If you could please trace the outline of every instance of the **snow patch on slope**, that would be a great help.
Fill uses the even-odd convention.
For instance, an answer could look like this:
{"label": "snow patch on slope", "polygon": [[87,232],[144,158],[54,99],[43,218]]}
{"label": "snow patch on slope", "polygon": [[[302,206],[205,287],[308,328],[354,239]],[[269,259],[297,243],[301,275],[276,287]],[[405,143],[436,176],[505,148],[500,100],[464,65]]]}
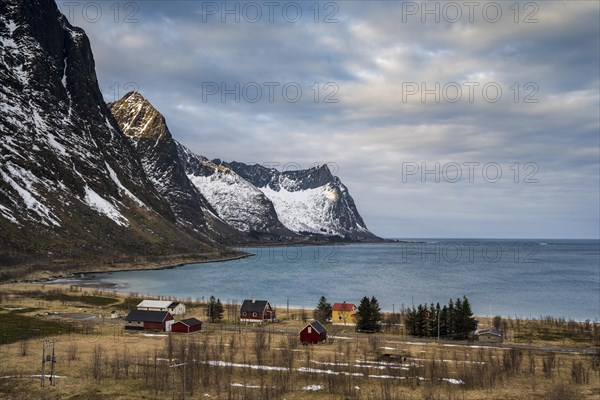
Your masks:
{"label": "snow patch on slope", "polygon": [[[5,182],[7,182],[19,195],[23,201],[26,208],[33,211],[42,219],[39,221],[45,225],[49,226],[48,222],[56,226],[60,226],[60,222],[57,216],[52,213],[48,207],[36,199],[36,197],[41,197],[34,187],[34,183],[42,183],[39,179],[29,172],[11,163],[7,163],[5,166],[8,171],[8,173],[0,169],[0,174]],[[13,177],[19,180],[21,184],[17,183]],[[13,203],[18,204],[13,198]]]}
{"label": "snow patch on slope", "polygon": [[252,185],[231,170],[223,171],[216,170],[215,173],[209,176],[196,176],[188,173],[188,177],[214,208],[221,218],[238,230],[248,232],[253,229],[264,224],[264,217],[269,211],[268,206],[263,203],[264,195]]}
{"label": "snow patch on slope", "polygon": [[113,181],[122,192],[129,197],[141,207],[144,208],[149,209],[149,208],[123,185],[118,178],[115,172],[110,166],[109,164],[105,162],[105,165],[108,171],[110,176]]}
{"label": "snow patch on slope", "polygon": [[288,191],[282,187],[278,192],[267,186],[259,189],[273,202],[277,214],[280,221],[289,229],[296,232],[307,232],[327,234],[341,235],[335,216],[333,214],[333,208],[338,197],[337,190],[332,185],[328,184],[317,188],[295,191]]}
{"label": "snow patch on slope", "polygon": [[19,224],[15,217],[12,215],[11,210],[1,204],[0,205],[0,215],[15,224],[19,225]]}
{"label": "snow patch on slope", "polygon": [[128,221],[116,208],[113,204],[103,198],[89,187],[85,185],[85,202],[92,208],[98,212],[106,216],[112,220],[119,225],[124,226],[129,226]]}

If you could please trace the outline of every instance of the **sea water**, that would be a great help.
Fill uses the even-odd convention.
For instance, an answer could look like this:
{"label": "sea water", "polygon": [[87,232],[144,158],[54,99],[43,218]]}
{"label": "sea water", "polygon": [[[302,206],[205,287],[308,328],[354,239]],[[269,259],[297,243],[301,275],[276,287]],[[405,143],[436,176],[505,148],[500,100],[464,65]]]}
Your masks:
{"label": "sea water", "polygon": [[93,274],[91,279],[114,284],[115,290],[204,300],[213,295],[225,302],[240,302],[246,299],[266,299],[275,305],[314,308],[322,295],[331,302],[350,302],[358,304],[363,296],[375,296],[384,311],[395,311],[423,303],[446,304],[450,300],[467,295],[477,316],[501,315],[537,318],[549,316],[580,320],[600,321],[600,240],[507,240],[455,239],[416,239],[393,243],[245,248],[240,249],[256,255],[233,261],[192,264],[170,269]]}

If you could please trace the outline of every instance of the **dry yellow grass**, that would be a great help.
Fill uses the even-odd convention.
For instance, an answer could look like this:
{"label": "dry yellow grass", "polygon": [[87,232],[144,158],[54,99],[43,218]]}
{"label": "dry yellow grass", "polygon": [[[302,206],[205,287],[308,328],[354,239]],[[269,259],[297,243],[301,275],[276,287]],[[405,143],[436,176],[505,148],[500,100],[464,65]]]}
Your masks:
{"label": "dry yellow grass", "polygon": [[[54,290],[56,285],[3,285],[0,307],[38,308],[22,313],[29,316],[44,312],[77,313],[106,317],[87,322],[67,322],[80,328],[79,332],[56,336],[57,373],[56,386],[41,387],[39,377],[30,377],[40,373],[42,346],[40,338],[0,345],[0,376],[12,376],[0,380],[0,399],[135,399],[174,398],[182,398],[182,375],[186,382],[186,399],[382,399],[545,399],[572,398],[597,399],[600,394],[600,367],[598,358],[586,355],[555,353],[552,368],[544,373],[544,362],[550,363],[551,353],[537,350],[514,351],[518,366],[511,360],[510,349],[472,347],[454,344],[419,343],[413,339],[388,334],[358,335],[350,328],[334,327],[330,330],[337,337],[329,343],[312,346],[300,346],[296,333],[304,324],[300,319],[302,310],[290,310],[296,319],[289,319],[285,309],[278,310],[282,322],[270,325],[257,332],[241,324],[204,325],[204,333],[167,336],[161,332],[152,337],[141,333],[125,333],[122,321],[107,318],[113,306],[98,307],[70,302],[50,301],[18,296],[23,291]],[[409,355],[407,362],[386,364],[378,361],[378,353]],[[585,382],[576,384],[573,379],[574,367],[581,362],[581,375]],[[189,307],[188,315],[203,318],[204,306]],[[187,362],[186,371],[167,365]],[[267,365],[274,370],[251,369],[253,365]],[[442,378],[462,380],[465,384],[452,384]],[[316,391],[304,390],[313,385],[321,387]],[[216,361],[230,364],[210,365]],[[126,297],[117,295],[121,301]]]}

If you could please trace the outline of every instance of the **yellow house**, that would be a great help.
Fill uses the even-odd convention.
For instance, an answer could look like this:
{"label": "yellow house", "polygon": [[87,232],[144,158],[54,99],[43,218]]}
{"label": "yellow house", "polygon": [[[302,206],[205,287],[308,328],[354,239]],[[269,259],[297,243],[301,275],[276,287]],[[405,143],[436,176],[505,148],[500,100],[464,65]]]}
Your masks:
{"label": "yellow house", "polygon": [[357,308],[354,304],[350,303],[342,302],[344,303],[334,303],[332,307],[332,323],[335,325],[356,325],[357,319],[356,313]]}

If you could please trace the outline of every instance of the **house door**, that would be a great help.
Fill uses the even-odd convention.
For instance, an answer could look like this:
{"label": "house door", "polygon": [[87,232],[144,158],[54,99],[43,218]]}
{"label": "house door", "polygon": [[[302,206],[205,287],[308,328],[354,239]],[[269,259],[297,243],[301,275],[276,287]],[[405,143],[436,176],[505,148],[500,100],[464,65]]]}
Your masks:
{"label": "house door", "polygon": [[171,332],[172,326],[173,325],[175,321],[173,320],[169,320],[171,321],[166,321],[165,327],[165,331],[167,332]]}

